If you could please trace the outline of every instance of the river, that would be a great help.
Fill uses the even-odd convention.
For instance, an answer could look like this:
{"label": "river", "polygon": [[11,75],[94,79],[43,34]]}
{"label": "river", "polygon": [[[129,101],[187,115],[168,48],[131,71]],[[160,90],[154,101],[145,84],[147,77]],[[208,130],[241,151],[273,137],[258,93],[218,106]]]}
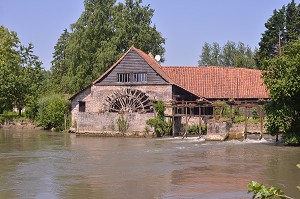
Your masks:
{"label": "river", "polygon": [[300,193],[296,187],[300,182],[300,170],[296,166],[300,161],[300,147],[287,147],[276,145],[272,139],[265,139],[261,141],[251,140],[244,142],[237,141],[219,142],[205,142],[196,138],[181,139],[167,138],[162,139],[122,138],[77,137],[73,134],[61,133],[54,133],[43,131],[17,131],[0,129],[0,199],[21,198],[53,199],[60,198],[72,199],[93,198],[150,198],[190,198],[213,199],[238,199],[251,198],[252,194],[247,194],[246,184],[252,180],[283,189],[287,195],[295,198],[300,198]]}

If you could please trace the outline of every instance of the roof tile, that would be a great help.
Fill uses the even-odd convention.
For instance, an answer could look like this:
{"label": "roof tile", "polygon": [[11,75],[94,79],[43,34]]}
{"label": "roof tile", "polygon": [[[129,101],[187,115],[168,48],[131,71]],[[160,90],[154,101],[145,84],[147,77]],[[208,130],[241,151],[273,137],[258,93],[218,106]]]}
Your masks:
{"label": "roof tile", "polygon": [[209,99],[225,99],[234,98],[238,99],[242,98],[246,99],[257,98],[268,98],[268,93],[261,77],[261,70],[248,69],[244,68],[222,67],[210,66],[206,67],[177,66],[173,67],[161,67],[164,72],[172,79],[174,83],[192,92],[199,96]]}

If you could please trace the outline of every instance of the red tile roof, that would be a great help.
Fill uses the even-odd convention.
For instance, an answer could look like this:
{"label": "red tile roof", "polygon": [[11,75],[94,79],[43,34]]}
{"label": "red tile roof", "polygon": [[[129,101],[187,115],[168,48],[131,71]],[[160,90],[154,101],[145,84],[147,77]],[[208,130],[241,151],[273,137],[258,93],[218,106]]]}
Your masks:
{"label": "red tile roof", "polygon": [[241,99],[242,98],[268,98],[268,93],[261,77],[261,71],[259,70],[241,68],[225,67],[217,67],[213,66],[205,67],[182,67],[162,67],[163,71],[178,85],[195,94],[199,96],[208,99],[237,98]]}
{"label": "red tile roof", "polygon": [[[135,50],[160,76],[168,82],[192,93],[203,99],[227,99],[231,98],[240,99],[251,99],[268,98],[268,93],[261,77],[261,71],[259,70],[241,68],[209,66],[203,67],[180,66],[172,67],[163,67],[155,60],[153,56],[149,55],[138,49],[132,46],[124,55],[103,74],[99,78],[89,85],[90,86],[100,81],[121,62],[124,58],[131,50]],[[69,99],[74,98],[80,91]]]}

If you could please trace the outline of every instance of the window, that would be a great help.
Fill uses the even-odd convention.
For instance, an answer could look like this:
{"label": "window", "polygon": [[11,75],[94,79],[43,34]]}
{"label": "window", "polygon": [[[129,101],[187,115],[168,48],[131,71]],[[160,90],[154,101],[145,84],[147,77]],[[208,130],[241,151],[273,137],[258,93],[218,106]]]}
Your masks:
{"label": "window", "polygon": [[130,80],[130,73],[120,73],[118,74],[117,75],[117,81],[120,82],[129,82]]}
{"label": "window", "polygon": [[85,102],[83,101],[79,101],[79,112],[85,112]]}
{"label": "window", "polygon": [[135,83],[136,82],[143,82],[147,81],[147,73],[134,73],[133,75]]}

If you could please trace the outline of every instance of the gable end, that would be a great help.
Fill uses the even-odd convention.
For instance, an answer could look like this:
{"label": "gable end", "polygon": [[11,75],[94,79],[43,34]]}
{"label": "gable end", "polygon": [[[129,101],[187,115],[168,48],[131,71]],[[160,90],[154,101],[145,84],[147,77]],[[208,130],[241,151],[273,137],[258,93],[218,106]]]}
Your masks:
{"label": "gable end", "polygon": [[168,82],[161,77],[134,49],[131,49],[123,59],[107,74],[98,82],[94,85],[144,85],[151,84],[149,85],[162,84],[168,84]]}

